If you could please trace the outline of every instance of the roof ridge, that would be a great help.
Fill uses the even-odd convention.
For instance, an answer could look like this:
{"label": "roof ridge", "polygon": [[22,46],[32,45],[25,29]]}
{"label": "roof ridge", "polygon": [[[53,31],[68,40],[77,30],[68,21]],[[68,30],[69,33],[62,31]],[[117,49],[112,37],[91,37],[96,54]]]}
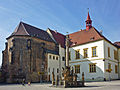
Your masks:
{"label": "roof ridge", "polygon": [[20,24],[24,27],[23,28],[27,34],[28,36],[29,34],[26,29],[24,25],[23,24],[23,23]]}
{"label": "roof ridge", "polygon": [[44,30],[39,28],[30,24],[23,22],[21,22],[21,23],[29,26],[40,30],[42,31],[46,31]]}
{"label": "roof ridge", "polygon": [[69,34],[70,35],[76,33],[87,30],[85,29],[81,30],[83,29],[80,30]]}

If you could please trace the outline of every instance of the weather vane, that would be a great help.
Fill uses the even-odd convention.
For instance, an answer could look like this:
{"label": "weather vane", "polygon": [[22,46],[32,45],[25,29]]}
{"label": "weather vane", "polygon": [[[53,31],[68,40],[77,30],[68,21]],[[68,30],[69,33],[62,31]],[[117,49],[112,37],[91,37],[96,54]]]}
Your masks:
{"label": "weather vane", "polygon": [[87,8],[87,9],[89,13],[89,8]]}

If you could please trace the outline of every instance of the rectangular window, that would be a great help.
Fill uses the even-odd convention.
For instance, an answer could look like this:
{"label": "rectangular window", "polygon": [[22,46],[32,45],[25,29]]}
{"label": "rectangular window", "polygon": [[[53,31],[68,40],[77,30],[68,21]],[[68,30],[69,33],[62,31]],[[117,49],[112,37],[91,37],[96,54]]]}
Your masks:
{"label": "rectangular window", "polygon": [[91,73],[95,73],[96,71],[96,63],[91,63],[93,64],[89,64],[89,72]]}
{"label": "rectangular window", "polygon": [[59,73],[59,69],[57,67],[57,73]]}
{"label": "rectangular window", "polygon": [[114,59],[118,60],[118,55],[117,50],[114,50]]}
{"label": "rectangular window", "polygon": [[115,73],[118,73],[118,67],[119,66],[115,65]]}
{"label": "rectangular window", "polygon": [[75,50],[75,55],[76,59],[80,59],[80,50]]}
{"label": "rectangular window", "polygon": [[69,50],[69,60],[71,60],[71,52]]}
{"label": "rectangular window", "polygon": [[58,56],[57,55],[56,60],[58,60]]}
{"label": "rectangular window", "polygon": [[51,55],[49,55],[49,59],[51,59]]}
{"label": "rectangular window", "polygon": [[88,48],[84,49],[83,48],[84,54],[84,58],[87,58],[88,56]]}
{"label": "rectangular window", "polygon": [[97,47],[92,47],[92,57],[97,57],[96,48]]}
{"label": "rectangular window", "polygon": [[53,61],[55,58],[55,56],[53,56]]}
{"label": "rectangular window", "polygon": [[80,73],[80,65],[75,65],[75,73]]}
{"label": "rectangular window", "polygon": [[62,61],[65,61],[65,57],[62,57]]}
{"label": "rectangular window", "polygon": [[110,47],[108,47],[108,57],[110,57]]}

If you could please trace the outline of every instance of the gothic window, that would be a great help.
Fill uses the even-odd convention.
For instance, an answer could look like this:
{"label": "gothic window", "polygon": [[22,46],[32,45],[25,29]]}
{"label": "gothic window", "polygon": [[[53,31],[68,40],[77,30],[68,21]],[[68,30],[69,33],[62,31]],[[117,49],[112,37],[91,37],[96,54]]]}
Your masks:
{"label": "gothic window", "polygon": [[15,58],[14,53],[12,50],[11,55],[11,64],[15,63],[14,62],[14,56]]}
{"label": "gothic window", "polygon": [[31,49],[31,40],[29,38],[27,41],[27,48],[30,49]]}
{"label": "gothic window", "polygon": [[15,47],[15,39],[12,40],[13,44],[13,47]]}

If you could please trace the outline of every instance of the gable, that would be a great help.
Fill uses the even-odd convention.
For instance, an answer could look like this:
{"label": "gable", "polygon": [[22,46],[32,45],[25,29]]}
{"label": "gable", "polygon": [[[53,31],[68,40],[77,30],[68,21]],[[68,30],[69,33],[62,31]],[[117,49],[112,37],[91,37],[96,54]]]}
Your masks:
{"label": "gable", "polygon": [[51,31],[52,36],[57,43],[60,44],[62,48],[65,48],[65,40],[66,36],[56,31],[50,30],[49,28],[50,33]]}
{"label": "gable", "polygon": [[52,42],[54,42],[47,32],[43,30],[30,25],[22,22],[21,21],[19,25],[15,30],[7,39],[13,36],[17,36],[21,35],[25,36],[25,35],[34,37],[44,40]]}

